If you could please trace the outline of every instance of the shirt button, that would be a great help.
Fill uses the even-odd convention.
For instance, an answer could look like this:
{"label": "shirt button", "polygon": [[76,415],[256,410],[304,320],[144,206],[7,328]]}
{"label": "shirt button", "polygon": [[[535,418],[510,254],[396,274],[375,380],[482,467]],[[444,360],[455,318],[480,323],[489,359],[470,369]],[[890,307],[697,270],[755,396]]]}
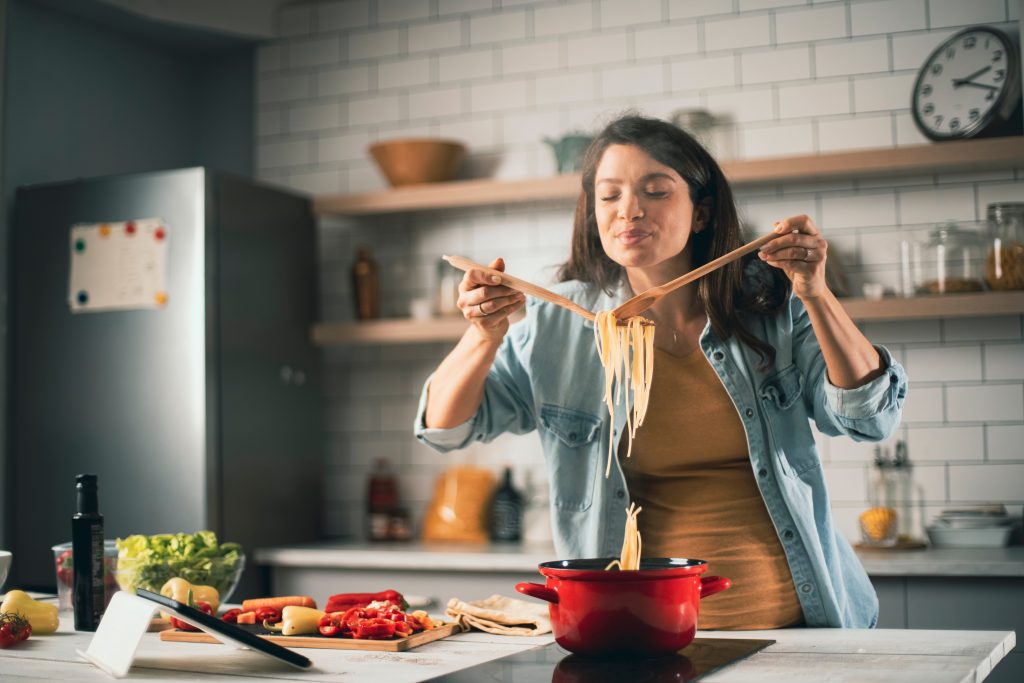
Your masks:
{"label": "shirt button", "polygon": [[754,416],[754,412],[752,408],[747,408],[745,411],[745,415],[749,418]]}
{"label": "shirt button", "polygon": [[618,490],[617,490],[615,494],[617,498],[621,499],[624,498],[625,494],[624,490],[620,489]]}
{"label": "shirt button", "polygon": [[765,468],[761,468],[758,472],[759,477],[763,478],[767,476],[767,471]]}
{"label": "shirt button", "polygon": [[805,583],[800,586],[800,590],[804,593],[809,593],[812,591],[812,587],[810,583]]}
{"label": "shirt button", "polygon": [[898,380],[897,376],[893,375],[890,375],[890,383],[896,383],[899,381]]}
{"label": "shirt button", "polygon": [[720,361],[724,359],[724,354],[720,351],[714,353],[714,359]]}
{"label": "shirt button", "polygon": [[578,435],[577,434],[576,432],[570,432],[568,436],[569,436],[570,440],[576,440]]}
{"label": "shirt button", "polygon": [[787,540],[789,540],[793,538],[794,534],[792,530],[787,530],[783,533],[783,537]]}

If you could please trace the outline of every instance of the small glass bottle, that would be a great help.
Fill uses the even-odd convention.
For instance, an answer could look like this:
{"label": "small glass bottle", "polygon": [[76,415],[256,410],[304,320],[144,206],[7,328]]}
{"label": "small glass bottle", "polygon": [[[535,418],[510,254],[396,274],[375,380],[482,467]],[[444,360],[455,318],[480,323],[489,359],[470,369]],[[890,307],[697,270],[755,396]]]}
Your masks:
{"label": "small glass bottle", "polygon": [[512,471],[510,467],[506,467],[501,485],[495,491],[491,500],[490,513],[489,536],[492,541],[507,542],[519,542],[522,538],[522,520],[524,504],[523,496],[515,489],[512,483]]}
{"label": "small glass bottle", "polygon": [[436,303],[436,313],[440,316],[448,316],[460,314],[457,304],[459,294],[458,289],[463,273],[443,259],[439,259],[437,263],[437,279],[438,287]]}
{"label": "small glass bottle", "polygon": [[398,499],[397,482],[391,469],[389,461],[384,458],[376,458],[368,484],[367,508],[368,520],[368,536],[371,541],[386,541],[391,539],[390,530],[392,522],[392,517],[398,506]]}
{"label": "small glass bottle", "polygon": [[994,290],[1017,290],[1024,289],[1024,203],[990,203],[987,208],[987,220],[991,241],[986,258],[985,279],[989,287]]}
{"label": "small glass bottle", "polygon": [[72,519],[73,594],[72,599],[75,629],[81,631],[95,631],[103,614],[105,605],[104,562],[104,537],[103,516],[99,513],[97,476],[93,474],[78,474],[76,478],[77,510]]}
{"label": "small glass bottle", "polygon": [[379,318],[379,282],[377,265],[373,259],[368,247],[360,247],[357,251],[356,260],[352,267],[352,277],[355,300],[356,315],[359,320],[367,320]]}
{"label": "small glass bottle", "polygon": [[959,223],[951,222],[939,225],[929,233],[928,239],[923,246],[924,278],[918,289],[921,294],[948,294],[983,291],[985,225],[978,223]]}

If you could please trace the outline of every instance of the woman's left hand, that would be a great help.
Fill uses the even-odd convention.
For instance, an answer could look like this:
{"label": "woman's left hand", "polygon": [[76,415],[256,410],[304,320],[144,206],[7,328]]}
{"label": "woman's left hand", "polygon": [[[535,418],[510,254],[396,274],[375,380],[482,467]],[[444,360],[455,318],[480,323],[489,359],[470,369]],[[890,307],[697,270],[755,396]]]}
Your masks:
{"label": "woman's left hand", "polygon": [[781,268],[792,282],[794,294],[801,299],[815,298],[827,292],[826,276],[827,244],[809,216],[802,215],[787,218],[776,223],[773,231],[781,235],[760,248],[759,256],[764,262],[774,267]]}

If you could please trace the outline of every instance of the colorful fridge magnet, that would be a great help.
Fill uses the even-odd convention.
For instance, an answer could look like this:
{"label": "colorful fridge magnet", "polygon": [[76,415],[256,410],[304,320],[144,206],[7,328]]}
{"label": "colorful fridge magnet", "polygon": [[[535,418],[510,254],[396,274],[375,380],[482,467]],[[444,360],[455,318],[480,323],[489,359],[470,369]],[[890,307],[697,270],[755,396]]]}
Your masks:
{"label": "colorful fridge magnet", "polygon": [[169,229],[160,218],[149,218],[120,222],[110,222],[73,225],[70,230],[70,242],[68,302],[72,312],[93,312],[109,310],[142,309],[161,309],[168,303],[167,264]]}

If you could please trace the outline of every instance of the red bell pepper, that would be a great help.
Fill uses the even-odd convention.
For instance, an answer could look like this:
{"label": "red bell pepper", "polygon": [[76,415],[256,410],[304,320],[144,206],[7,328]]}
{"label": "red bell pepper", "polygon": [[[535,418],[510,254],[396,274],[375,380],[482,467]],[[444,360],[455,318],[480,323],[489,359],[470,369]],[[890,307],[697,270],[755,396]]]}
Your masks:
{"label": "red bell pepper", "polygon": [[355,606],[364,606],[372,602],[389,601],[404,609],[408,607],[402,594],[397,591],[390,589],[376,593],[346,593],[333,595],[328,598],[324,611],[328,613],[343,611]]}

